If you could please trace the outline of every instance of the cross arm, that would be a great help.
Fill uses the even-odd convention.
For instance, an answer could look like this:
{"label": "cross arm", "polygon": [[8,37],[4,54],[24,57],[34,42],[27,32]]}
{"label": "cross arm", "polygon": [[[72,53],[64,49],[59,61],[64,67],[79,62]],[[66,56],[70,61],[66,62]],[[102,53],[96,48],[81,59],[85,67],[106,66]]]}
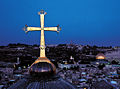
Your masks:
{"label": "cross arm", "polygon": [[42,29],[39,27],[27,27],[27,31],[40,31]]}
{"label": "cross arm", "polygon": [[44,27],[44,30],[49,31],[55,31],[59,32],[61,29],[59,26],[59,25],[56,27]]}
{"label": "cross arm", "polygon": [[26,24],[25,27],[23,29],[26,33],[30,31],[40,31],[42,29],[39,27],[28,27]]}
{"label": "cross arm", "polygon": [[49,31],[57,31],[57,27],[44,27],[44,30]]}
{"label": "cross arm", "polygon": [[[23,29],[26,33],[30,31],[39,31],[43,29],[39,27],[28,27],[28,25],[25,25],[25,27]],[[50,31],[55,31],[59,32],[61,29],[59,26],[59,25],[55,27],[44,27],[43,30]]]}

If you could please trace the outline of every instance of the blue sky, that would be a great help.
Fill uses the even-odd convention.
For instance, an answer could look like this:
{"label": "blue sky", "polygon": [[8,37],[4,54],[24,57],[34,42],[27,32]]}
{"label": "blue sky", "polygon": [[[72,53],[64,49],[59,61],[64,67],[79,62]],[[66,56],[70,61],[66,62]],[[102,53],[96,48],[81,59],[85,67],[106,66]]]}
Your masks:
{"label": "blue sky", "polygon": [[60,44],[69,43],[72,41],[73,43],[85,45],[89,44],[89,45],[110,46],[110,45],[115,46],[120,46],[120,0],[0,0],[0,45],[6,45],[10,43],[18,43],[35,44],[39,44],[40,32],[30,32],[26,35],[22,29],[26,23],[29,26],[40,26],[40,19],[38,14],[36,13],[42,9],[43,9],[48,13],[45,17],[45,25],[46,27],[51,26],[57,26],[59,23],[62,28],[62,30],[59,35],[55,32],[45,32],[46,45],[47,44]]}

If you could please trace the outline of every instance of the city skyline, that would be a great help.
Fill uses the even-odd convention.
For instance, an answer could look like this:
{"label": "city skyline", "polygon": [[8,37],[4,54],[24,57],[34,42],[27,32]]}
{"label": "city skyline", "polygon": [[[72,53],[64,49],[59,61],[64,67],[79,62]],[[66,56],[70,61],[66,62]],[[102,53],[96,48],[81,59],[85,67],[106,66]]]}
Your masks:
{"label": "city skyline", "polygon": [[62,31],[57,35],[54,31],[54,33],[50,32],[46,32],[45,35],[47,35],[45,39],[47,45],[48,44],[59,44],[70,43],[71,41],[76,44],[88,45],[113,46],[120,46],[120,34],[119,36],[120,30],[119,31],[120,27],[119,28],[120,20],[120,14],[119,10],[120,8],[119,4],[120,0],[108,0],[104,1],[104,0],[97,1],[93,0],[89,1],[89,0],[84,1],[78,0],[74,1],[72,0],[66,1],[60,0],[62,1],[54,1],[56,0],[48,1],[43,1],[37,0],[35,1],[29,0],[23,1],[25,0],[17,1],[13,0],[11,1],[7,0],[5,1],[1,0],[0,3],[1,3],[0,8],[1,8],[0,23],[0,45],[6,45],[10,43],[16,43],[35,44],[39,44],[39,39],[40,33],[36,32],[33,32],[26,35],[22,29],[26,23],[30,26],[34,26],[39,27],[40,25],[39,17],[37,12],[38,12],[42,9],[43,9],[47,12],[47,16],[45,16],[45,25],[46,27],[53,26],[57,26],[58,23],[62,27]]}

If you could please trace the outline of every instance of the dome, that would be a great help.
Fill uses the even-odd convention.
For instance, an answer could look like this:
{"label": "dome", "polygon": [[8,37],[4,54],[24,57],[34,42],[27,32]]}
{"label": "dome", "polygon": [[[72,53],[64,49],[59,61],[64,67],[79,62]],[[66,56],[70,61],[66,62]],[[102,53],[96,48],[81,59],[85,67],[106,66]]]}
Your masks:
{"label": "dome", "polygon": [[53,68],[51,64],[46,62],[39,62],[37,63],[32,65],[29,70],[30,75],[35,76],[46,76],[55,74],[55,71],[53,71]]}
{"label": "dome", "polygon": [[105,55],[102,53],[100,53],[96,55],[96,59],[105,59]]}
{"label": "dome", "polygon": [[29,70],[29,74],[32,76],[42,77],[45,76],[51,76],[55,74],[56,72],[56,68],[53,63],[48,60],[50,59],[44,58],[38,58],[31,66]]}

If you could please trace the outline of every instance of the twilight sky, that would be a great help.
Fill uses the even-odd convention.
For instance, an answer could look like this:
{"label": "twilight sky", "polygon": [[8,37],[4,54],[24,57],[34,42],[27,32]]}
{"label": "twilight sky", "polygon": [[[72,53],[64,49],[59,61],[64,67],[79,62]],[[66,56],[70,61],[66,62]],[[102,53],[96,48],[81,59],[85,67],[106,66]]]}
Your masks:
{"label": "twilight sky", "polygon": [[27,35],[22,29],[26,23],[29,26],[40,26],[40,19],[38,14],[36,13],[42,9],[43,9],[48,13],[45,17],[45,25],[46,27],[51,26],[57,26],[59,23],[62,28],[62,29],[59,35],[55,32],[45,32],[46,45],[47,44],[59,44],[70,43],[71,41],[76,44],[80,44],[85,45],[89,44],[89,45],[110,46],[110,45],[115,46],[120,46],[120,0],[0,0],[0,45],[6,45],[10,43],[18,43],[35,44],[39,44],[40,32],[29,32]]}

